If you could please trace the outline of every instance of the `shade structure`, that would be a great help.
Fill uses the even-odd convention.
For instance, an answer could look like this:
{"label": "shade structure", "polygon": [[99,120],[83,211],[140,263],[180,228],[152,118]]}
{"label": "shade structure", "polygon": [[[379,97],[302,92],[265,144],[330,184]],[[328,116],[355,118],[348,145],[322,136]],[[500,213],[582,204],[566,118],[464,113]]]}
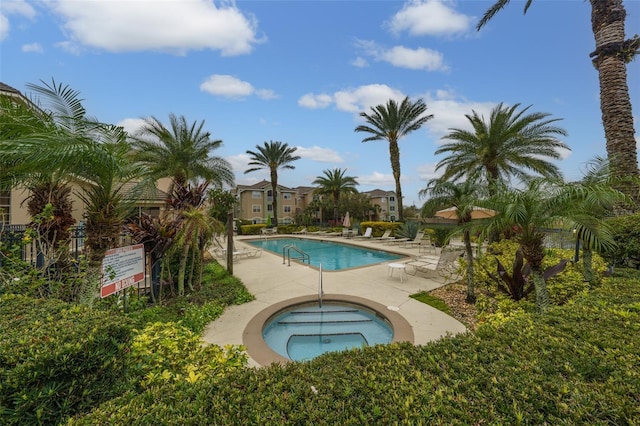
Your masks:
{"label": "shade structure", "polygon": [[343,227],[347,228],[351,227],[350,217],[349,216],[349,212],[346,212],[346,213],[343,220]]}
{"label": "shade structure", "polygon": [[[473,207],[471,215],[471,219],[479,219],[488,218],[493,216],[497,213],[495,211],[490,209],[479,207]],[[459,219],[457,207],[454,206],[446,209],[440,210],[435,213],[435,216],[447,219]]]}

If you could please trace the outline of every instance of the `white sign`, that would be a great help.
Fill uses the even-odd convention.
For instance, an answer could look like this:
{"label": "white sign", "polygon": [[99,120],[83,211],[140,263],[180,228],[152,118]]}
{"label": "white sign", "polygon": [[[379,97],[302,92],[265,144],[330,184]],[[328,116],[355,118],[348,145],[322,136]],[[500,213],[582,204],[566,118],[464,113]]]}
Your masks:
{"label": "white sign", "polygon": [[103,298],[135,284],[145,279],[145,258],[144,247],[142,244],[134,245],[107,250],[102,265],[102,276],[101,297]]}

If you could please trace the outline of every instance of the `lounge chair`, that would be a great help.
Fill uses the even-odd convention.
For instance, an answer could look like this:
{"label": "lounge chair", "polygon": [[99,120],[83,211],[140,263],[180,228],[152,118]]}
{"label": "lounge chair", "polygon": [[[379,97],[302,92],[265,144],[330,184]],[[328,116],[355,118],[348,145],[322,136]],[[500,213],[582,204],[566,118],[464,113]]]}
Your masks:
{"label": "lounge chair", "polygon": [[405,262],[407,274],[408,273],[415,276],[418,272],[427,274],[431,272],[435,272],[444,278],[446,283],[449,279],[457,274],[458,265],[458,261],[464,252],[460,250],[446,250],[441,253],[439,257],[433,256],[419,256],[410,261]]}
{"label": "lounge chair", "polygon": [[416,234],[416,236],[413,240],[405,241],[403,245],[404,248],[407,248],[418,247],[426,242],[430,245],[430,239],[425,241],[426,240],[423,240],[425,233],[424,231],[421,231]]}
{"label": "lounge chair", "polygon": [[364,234],[362,235],[356,236],[353,238],[360,239],[371,239],[372,235],[372,231],[373,231],[371,227],[367,227],[367,228]]}
{"label": "lounge chair", "polygon": [[307,233],[307,229],[305,226],[304,228],[298,231],[294,231],[293,234],[304,235],[308,234]]}
{"label": "lounge chair", "polygon": [[387,241],[391,239],[395,239],[395,237],[392,237],[391,234],[392,231],[390,230],[386,230],[383,234],[382,236],[378,237],[372,238],[372,240],[379,241]]}

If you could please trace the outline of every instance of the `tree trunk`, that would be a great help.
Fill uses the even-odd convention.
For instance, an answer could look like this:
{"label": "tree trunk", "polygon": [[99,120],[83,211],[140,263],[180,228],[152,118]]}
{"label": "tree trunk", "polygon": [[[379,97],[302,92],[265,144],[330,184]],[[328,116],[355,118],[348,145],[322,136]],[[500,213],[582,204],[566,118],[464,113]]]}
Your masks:
{"label": "tree trunk", "polygon": [[[637,149],[635,137],[634,122],[627,80],[626,65],[633,57],[640,43],[638,38],[625,41],[625,22],[626,14],[622,0],[590,0],[592,8],[592,29],[595,37],[596,49],[591,55],[595,67],[598,71],[600,86],[600,97],[602,117],[606,142],[606,149],[613,176],[619,178],[638,177],[640,173],[638,169]],[[618,188],[638,201],[638,194],[633,184],[627,183]]]}
{"label": "tree trunk", "polygon": [[180,259],[178,277],[178,281],[177,286],[178,296],[184,296],[185,284],[186,266],[190,247],[189,243],[185,241],[181,255]]}
{"label": "tree trunk", "polygon": [[277,193],[278,179],[276,170],[271,170],[272,195],[273,217],[273,226],[276,227],[278,226],[278,206]]}
{"label": "tree trunk", "polygon": [[476,299],[474,288],[474,278],[473,255],[473,250],[471,245],[470,232],[467,228],[464,231],[464,240],[466,252],[467,260],[467,289],[466,302],[471,304],[475,303]]}
{"label": "tree trunk", "polygon": [[398,221],[403,222],[403,205],[401,184],[400,179],[401,175],[399,147],[397,141],[391,140],[393,141],[389,141],[389,147],[392,170],[395,182],[396,190],[396,199],[398,211]]}
{"label": "tree trunk", "polygon": [[550,299],[548,290],[547,285],[542,272],[540,268],[532,268],[531,278],[534,284],[536,295],[536,308],[538,313],[544,313],[548,310],[550,303]]}
{"label": "tree trunk", "polygon": [[583,266],[584,270],[583,272],[585,281],[586,281],[593,285],[596,279],[595,272],[594,274],[592,259],[593,261],[593,253],[589,247],[585,245],[583,247]]}

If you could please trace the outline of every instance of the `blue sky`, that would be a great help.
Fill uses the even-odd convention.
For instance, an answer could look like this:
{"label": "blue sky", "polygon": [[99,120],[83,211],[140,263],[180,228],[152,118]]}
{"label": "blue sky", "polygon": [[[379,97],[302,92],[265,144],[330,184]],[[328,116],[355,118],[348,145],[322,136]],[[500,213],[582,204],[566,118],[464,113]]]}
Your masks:
{"label": "blue sky", "polygon": [[[524,2],[515,0],[478,33],[475,24],[492,2],[435,0],[395,1],[258,1],[214,2],[210,0],[2,0],[0,7],[0,80],[29,95],[26,84],[54,79],[79,91],[90,116],[135,130],[143,117],[154,116],[167,123],[169,113],[185,116],[189,122],[205,120],[205,128],[225,144],[215,154],[231,161],[239,184],[251,184],[269,177],[265,172],[242,173],[248,168],[246,151],[272,139],[298,147],[299,160],[294,170],[281,170],[279,183],[291,187],[309,184],[326,169],[347,168],[347,175],[357,177],[360,191],[395,189],[386,142],[361,142],[365,135],[353,131],[362,122],[359,113],[391,99],[423,98],[434,118],[418,131],[400,141],[403,192],[406,205],[422,205],[418,193],[435,174],[434,167],[441,158],[433,155],[447,129],[468,127],[465,115],[473,110],[486,115],[497,103],[531,105],[530,111],[551,113],[570,134],[564,141],[572,148],[558,164],[568,180],[580,177],[587,162],[596,155],[606,155],[599,103],[598,77],[587,55],[594,50],[589,3],[582,0],[535,0],[526,16],[522,12]],[[637,60],[628,66],[628,80],[638,135],[640,111],[640,64]],[[640,32],[640,0],[625,0],[627,37]]]}

